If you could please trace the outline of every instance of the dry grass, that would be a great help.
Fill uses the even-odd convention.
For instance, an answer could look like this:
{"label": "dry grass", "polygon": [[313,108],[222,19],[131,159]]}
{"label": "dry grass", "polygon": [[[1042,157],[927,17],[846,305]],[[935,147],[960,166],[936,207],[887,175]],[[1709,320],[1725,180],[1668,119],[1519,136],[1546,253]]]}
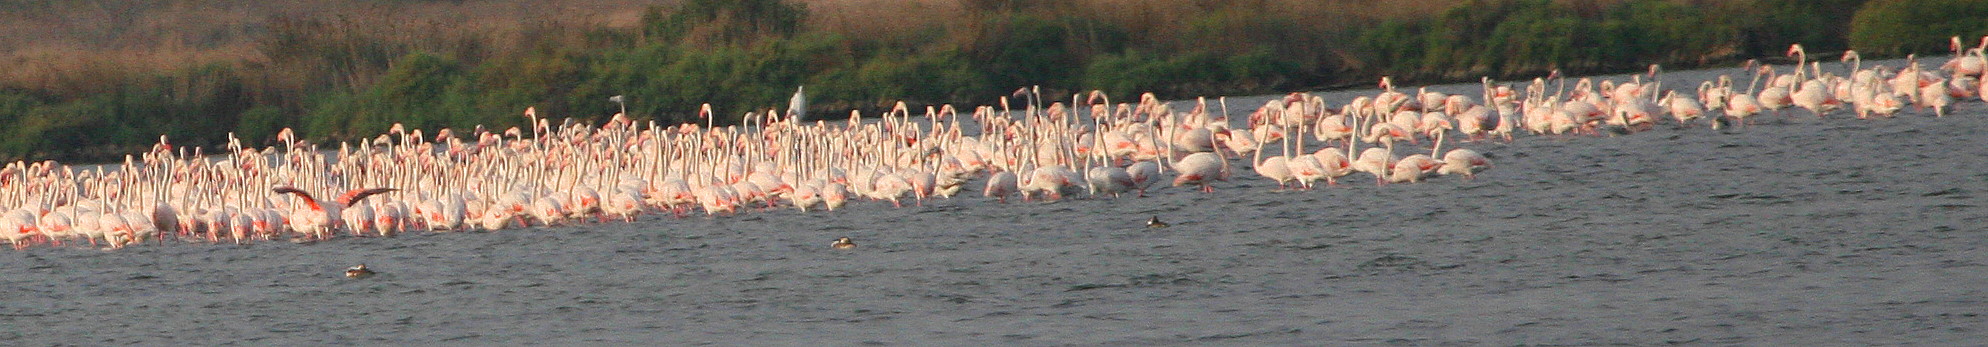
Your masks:
{"label": "dry grass", "polygon": [[940,27],[957,22],[965,18],[966,10],[959,0],[933,0],[921,1],[887,0],[817,0],[805,2],[809,12],[808,27],[848,35],[852,37],[879,38],[904,38],[920,30]]}
{"label": "dry grass", "polygon": [[[1400,0],[1336,0],[1316,1],[1294,0],[1069,0],[1065,1],[1017,2],[1028,5],[1006,10],[1032,13],[1043,17],[1074,18],[1108,24],[1125,30],[1133,46],[1183,50],[1203,49],[1231,50],[1256,43],[1210,37],[1230,33],[1223,30],[1239,30],[1238,26],[1261,25],[1313,38],[1324,37],[1387,19],[1433,16],[1462,0],[1424,1]],[[986,13],[989,1],[962,0],[810,0],[804,2],[810,11],[810,28],[890,43],[929,44],[933,38],[926,35],[948,27],[943,43],[971,47],[993,28],[981,27],[977,20],[995,13]],[[1155,45],[1178,42],[1183,37],[1207,37],[1180,47]],[[1293,44],[1294,47],[1304,48],[1316,45]],[[1288,20],[1273,24],[1268,19]]]}
{"label": "dry grass", "polygon": [[199,1],[151,0],[111,1],[56,0],[0,6],[0,60],[11,67],[0,71],[0,85],[29,88],[72,91],[90,89],[72,81],[100,81],[137,72],[166,70],[210,63],[263,62],[259,47],[275,17],[345,20],[387,38],[411,41],[479,37],[498,43],[513,43],[554,26],[625,27],[636,25],[642,10],[652,6],[669,6],[679,2],[667,0],[551,0],[399,1],[221,0]]}

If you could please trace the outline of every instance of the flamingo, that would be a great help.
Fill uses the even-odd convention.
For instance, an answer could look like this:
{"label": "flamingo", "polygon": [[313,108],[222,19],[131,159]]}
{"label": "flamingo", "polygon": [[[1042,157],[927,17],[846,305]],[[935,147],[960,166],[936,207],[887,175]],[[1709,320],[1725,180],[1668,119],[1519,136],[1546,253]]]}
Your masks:
{"label": "flamingo", "polygon": [[97,214],[99,228],[103,230],[104,237],[112,249],[117,249],[122,248],[136,241],[136,233],[131,224],[127,221],[118,213],[108,211],[106,212]]}
{"label": "flamingo", "polygon": [[1279,184],[1279,190],[1288,188],[1288,184],[1294,178],[1287,160],[1290,158],[1284,155],[1273,156],[1268,159],[1263,158],[1262,152],[1258,151],[1252,161],[1253,168],[1259,175],[1272,180]]}
{"label": "flamingo", "polygon": [[826,183],[824,180],[817,179],[811,181],[805,182],[795,187],[794,193],[788,195],[791,204],[802,212],[806,212],[818,205],[822,204],[824,200],[821,193],[821,186]]}
{"label": "flamingo", "polygon": [[465,222],[469,221],[467,213],[469,209],[466,201],[457,195],[449,194],[423,203],[424,212],[427,216],[427,224],[431,230],[446,231],[459,230],[465,226]]}
{"label": "flamingo", "polygon": [[821,193],[824,207],[829,211],[833,211],[842,207],[847,204],[850,192],[846,184],[836,182],[832,182],[824,186]]}
{"label": "flamingo", "polygon": [[570,200],[566,201],[568,205],[563,207],[568,213],[567,218],[584,221],[585,216],[595,216],[597,222],[604,222],[606,213],[602,203],[602,199],[598,191],[586,186],[573,187],[570,193]]}
{"label": "flamingo", "polygon": [[1903,108],[1904,102],[1896,94],[1882,90],[1886,86],[1877,82],[1872,84],[1860,87],[1854,92],[1857,98],[1855,102],[1859,119],[1866,119],[1871,114],[1876,114],[1880,116],[1889,117]]}
{"label": "flamingo", "polygon": [[987,181],[983,190],[984,195],[991,198],[995,198],[1000,202],[1005,203],[1008,196],[1015,194],[1019,189],[1018,177],[1012,172],[1004,170],[996,173]]}
{"label": "flamingo", "polygon": [[1730,77],[1726,75],[1721,75],[1718,79],[1719,83],[1715,85],[1712,81],[1705,81],[1701,83],[1698,92],[1698,99],[1704,103],[1706,110],[1723,110],[1730,95]]}
{"label": "flamingo", "polygon": [[1473,150],[1458,148],[1450,151],[1443,156],[1443,161],[1438,173],[1444,175],[1459,174],[1464,176],[1465,180],[1473,179],[1476,173],[1491,168],[1491,162],[1483,155]]}
{"label": "flamingo", "polygon": [[[1978,81],[1977,86],[1979,90],[1975,94],[1977,98],[1984,101],[1988,101],[1988,81]],[[1981,49],[1977,49],[1977,55],[1981,55],[1980,53]]]}
{"label": "flamingo", "polygon": [[1323,163],[1316,157],[1312,155],[1295,155],[1286,160],[1290,172],[1302,189],[1308,190],[1312,189],[1318,180],[1328,180],[1333,178]]}
{"label": "flamingo", "polygon": [[503,229],[518,218],[515,212],[511,209],[499,206],[491,206],[488,210],[482,213],[476,222],[476,226],[486,230],[494,231]]}
{"label": "flamingo", "polygon": [[1173,182],[1173,186],[1198,185],[1202,191],[1212,193],[1213,189],[1210,183],[1219,180],[1226,180],[1229,174],[1228,165],[1219,152],[1212,153],[1202,152],[1189,155],[1174,163],[1174,170],[1180,173]]}
{"label": "flamingo", "polygon": [[1067,188],[1073,187],[1084,179],[1062,165],[1048,165],[1050,166],[1039,167],[1032,171],[1028,179],[1021,184],[1022,193],[1025,200],[1029,198],[1031,192],[1038,192],[1050,201],[1061,199]]}
{"label": "flamingo", "polygon": [[1096,166],[1086,171],[1085,178],[1089,191],[1093,196],[1101,194],[1108,194],[1116,198],[1125,192],[1132,190],[1137,184],[1130,173],[1126,169],[1112,166]]}
{"label": "flamingo", "polygon": [[1959,36],[1951,36],[1950,41],[1950,47],[1955,54],[1954,58],[1943,64],[1942,69],[1952,71],[1954,76],[1983,77],[1984,71],[1988,71],[1988,58],[1984,58],[1981,47],[1988,47],[1988,36],[1982,36],[1981,41],[1981,46],[1976,48],[1965,48]]}
{"label": "flamingo", "polygon": [[1393,123],[1378,123],[1371,126],[1369,133],[1370,133],[1365,141],[1371,143],[1380,143],[1391,151],[1396,141],[1407,140],[1413,144],[1417,144],[1415,137],[1405,128]]}
{"label": "flamingo", "polygon": [[1790,86],[1782,85],[1775,85],[1783,79],[1774,78],[1775,74],[1771,66],[1764,66],[1760,69],[1759,74],[1766,75],[1776,83],[1770,83],[1766,86],[1755,96],[1755,100],[1761,108],[1778,116],[1780,110],[1791,105],[1793,101],[1789,90]]}
{"label": "flamingo", "polygon": [[[41,216],[37,222],[40,233],[51,241],[56,246],[62,246],[62,241],[78,235],[73,229],[73,220],[67,212],[59,211],[55,211],[48,214]],[[8,228],[0,227],[0,232],[5,232]]]}
{"label": "flamingo", "polygon": [[1494,117],[1490,109],[1481,105],[1472,105],[1455,118],[1456,126],[1460,132],[1467,136],[1467,140],[1476,140],[1481,138],[1497,127],[1498,119]]}
{"label": "flamingo", "polygon": [[1381,148],[1369,148],[1363,152],[1350,164],[1350,168],[1355,171],[1365,172],[1374,175],[1376,182],[1376,186],[1385,185],[1385,180],[1389,177],[1388,170],[1393,169],[1398,161],[1389,149]]}
{"label": "flamingo", "polygon": [[1976,97],[1976,90],[1978,82],[1974,76],[1959,75],[1955,75],[1947,80],[1947,84],[1949,97],[1958,101]]}
{"label": "flamingo", "polygon": [[1325,148],[1311,154],[1314,158],[1321,166],[1324,172],[1324,177],[1327,181],[1329,186],[1337,185],[1337,178],[1348,175],[1355,170],[1352,169],[1352,161],[1336,148]]}
{"label": "flamingo", "polygon": [[1151,161],[1139,161],[1126,168],[1127,173],[1133,181],[1133,189],[1137,190],[1140,197],[1144,197],[1148,189],[1155,183],[1159,181],[1161,172],[1159,163]]}
{"label": "flamingo", "polygon": [[1744,93],[1735,93],[1731,94],[1725,103],[1724,112],[1727,117],[1732,118],[1736,121],[1743,127],[1748,124],[1747,119],[1753,115],[1759,114],[1763,107],[1753,95],[1755,87],[1758,83],[1759,79],[1759,75],[1755,74],[1749,84],[1747,91]]}
{"label": "flamingo", "polygon": [[98,245],[97,240],[102,239],[106,239],[106,234],[102,226],[102,220],[101,213],[87,209],[79,209],[75,215],[75,221],[74,230],[81,235],[94,246]]}
{"label": "flamingo", "polygon": [[602,207],[603,213],[619,216],[626,222],[633,222],[638,215],[645,211],[646,207],[642,202],[642,195],[640,191],[632,188],[623,188],[617,190],[608,198],[608,202]]}
{"label": "flamingo", "polygon": [[233,242],[237,244],[245,244],[252,233],[254,227],[253,222],[249,216],[245,214],[234,214],[232,219],[229,224],[230,235]]}
{"label": "flamingo", "polygon": [[1331,115],[1323,118],[1315,125],[1314,136],[1321,141],[1330,141],[1334,140],[1345,141],[1349,141],[1355,132],[1354,128],[1349,123],[1345,115]]}
{"label": "flamingo", "polygon": [[1954,100],[1949,94],[1948,86],[1944,83],[1938,81],[1919,87],[1919,99],[1922,101],[1918,104],[1922,107],[1929,107],[1933,108],[1937,117],[1944,117],[1944,109],[1952,104]]}
{"label": "flamingo", "polygon": [[1674,117],[1681,126],[1687,127],[1696,120],[1702,117],[1705,109],[1700,103],[1688,97],[1680,97],[1676,95],[1675,91],[1666,91],[1663,99],[1659,102],[1660,106],[1669,109],[1669,113]]}
{"label": "flamingo", "polygon": [[0,216],[0,237],[6,238],[16,250],[23,250],[29,245],[28,240],[35,236],[40,235],[38,223],[32,213],[22,209],[8,211],[4,216]]}
{"label": "flamingo", "polygon": [[407,218],[408,214],[406,209],[401,201],[376,202],[374,209],[375,210],[374,223],[379,236],[389,237],[407,230],[408,225],[411,221]]}
{"label": "flamingo", "polygon": [[[364,204],[347,205],[340,212],[340,218],[350,232],[355,236],[362,236],[366,233],[377,229],[374,218],[375,210],[372,205]],[[229,214],[218,212],[212,218],[220,223],[226,223],[232,219]],[[225,225],[211,228],[217,233],[221,230],[227,229]]]}
{"label": "flamingo", "polygon": [[1437,161],[1427,155],[1421,154],[1414,154],[1399,160],[1391,170],[1391,175],[1388,180],[1394,183],[1418,182],[1429,173],[1435,171],[1442,166],[1442,162]]}
{"label": "flamingo", "polygon": [[887,200],[891,202],[894,207],[902,207],[900,199],[910,194],[914,188],[912,183],[901,175],[897,173],[881,173],[874,175],[871,192],[872,198],[880,200]]}
{"label": "flamingo", "polygon": [[1191,153],[1198,153],[1209,152],[1217,150],[1214,140],[1214,132],[1205,128],[1196,128],[1177,133],[1177,137],[1174,141],[1175,148]]}

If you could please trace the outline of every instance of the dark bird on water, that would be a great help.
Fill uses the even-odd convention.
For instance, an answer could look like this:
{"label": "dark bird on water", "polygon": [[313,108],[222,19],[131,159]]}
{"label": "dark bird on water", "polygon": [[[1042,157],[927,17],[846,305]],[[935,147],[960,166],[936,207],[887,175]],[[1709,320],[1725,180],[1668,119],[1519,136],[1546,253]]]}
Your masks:
{"label": "dark bird on water", "polygon": [[361,278],[368,277],[375,274],[375,272],[368,269],[364,263],[347,268],[345,272],[346,277],[351,278]]}
{"label": "dark bird on water", "polygon": [[831,243],[831,247],[835,249],[852,249],[856,247],[856,245],[850,238],[846,237],[841,237]]}
{"label": "dark bird on water", "polygon": [[1165,228],[1170,226],[1170,224],[1160,221],[1157,216],[1153,216],[1145,225],[1149,228]]}

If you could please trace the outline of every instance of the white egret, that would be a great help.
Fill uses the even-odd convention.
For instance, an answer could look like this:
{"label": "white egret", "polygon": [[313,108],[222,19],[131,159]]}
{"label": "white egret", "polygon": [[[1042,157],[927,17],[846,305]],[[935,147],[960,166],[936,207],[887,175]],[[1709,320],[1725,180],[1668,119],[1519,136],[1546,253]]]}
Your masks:
{"label": "white egret", "polygon": [[802,119],[805,115],[807,104],[807,100],[804,91],[804,86],[799,86],[793,96],[791,97],[788,112],[790,121],[794,121]]}

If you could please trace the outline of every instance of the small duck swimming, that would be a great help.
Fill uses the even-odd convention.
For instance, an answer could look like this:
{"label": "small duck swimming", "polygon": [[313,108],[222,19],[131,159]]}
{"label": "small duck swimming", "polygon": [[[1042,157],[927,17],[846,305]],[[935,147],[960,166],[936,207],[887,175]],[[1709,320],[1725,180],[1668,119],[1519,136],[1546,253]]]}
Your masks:
{"label": "small duck swimming", "polygon": [[364,264],[360,264],[348,268],[345,272],[346,277],[351,278],[361,278],[368,277],[376,273],[370,270]]}
{"label": "small duck swimming", "polygon": [[1148,228],[1165,228],[1170,226],[1170,224],[1160,221],[1157,216],[1153,216],[1146,224]]}
{"label": "small duck swimming", "polygon": [[852,249],[856,247],[856,245],[850,238],[846,237],[841,237],[831,243],[831,247],[835,249]]}

